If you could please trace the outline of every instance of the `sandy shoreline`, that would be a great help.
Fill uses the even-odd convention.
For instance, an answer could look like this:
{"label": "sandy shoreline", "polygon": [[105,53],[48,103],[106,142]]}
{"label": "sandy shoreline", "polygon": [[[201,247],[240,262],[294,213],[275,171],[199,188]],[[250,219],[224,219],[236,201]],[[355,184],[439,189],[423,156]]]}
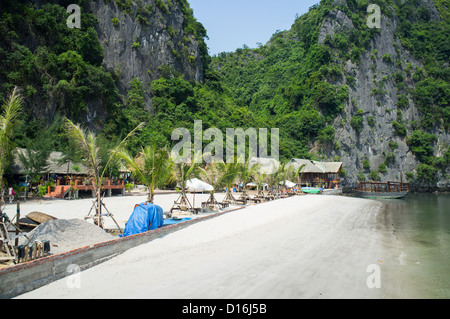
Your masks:
{"label": "sandy shoreline", "polygon": [[[30,212],[36,211],[48,214],[57,218],[66,219],[70,219],[74,218],[83,219],[88,215],[93,203],[93,199],[81,199],[79,200],[30,200],[26,202],[21,202],[21,217],[25,217]],[[146,201],[148,196],[138,194],[131,196],[121,196],[107,197],[103,199],[105,205],[109,212],[111,212],[121,228],[123,229],[130,216],[133,211],[135,205]],[[165,213],[169,211],[173,205],[174,201],[178,199],[179,194],[170,193],[168,194],[159,194],[155,196],[155,204],[161,206]],[[201,203],[209,198],[209,194],[196,193],[195,196],[195,207],[200,207]],[[13,203],[6,206],[5,212],[11,219],[16,215],[16,204]],[[117,229],[117,227],[112,219],[104,216],[105,228],[113,229]],[[187,194],[189,201],[194,202],[194,194]],[[222,200],[224,194],[218,193],[216,198]]]}
{"label": "sandy shoreline", "polygon": [[[136,247],[109,261],[80,273],[80,288],[68,288],[67,278],[18,297],[20,298],[197,298],[201,299],[220,298],[397,298],[396,277],[387,271],[398,264],[398,252],[392,232],[386,228],[382,217],[383,205],[376,201],[337,196],[304,195],[256,205],[195,224],[141,246]],[[126,205],[139,199],[131,200],[125,196],[121,201],[117,198],[108,198],[111,210],[121,210],[117,205]],[[160,205],[171,205],[176,194],[159,196]],[[370,288],[370,284],[379,272],[381,288]],[[77,200],[73,205],[72,210],[82,210]],[[118,220],[123,220],[117,212],[113,212]],[[203,200],[197,195],[195,200]],[[131,212],[128,208],[127,219]]]}

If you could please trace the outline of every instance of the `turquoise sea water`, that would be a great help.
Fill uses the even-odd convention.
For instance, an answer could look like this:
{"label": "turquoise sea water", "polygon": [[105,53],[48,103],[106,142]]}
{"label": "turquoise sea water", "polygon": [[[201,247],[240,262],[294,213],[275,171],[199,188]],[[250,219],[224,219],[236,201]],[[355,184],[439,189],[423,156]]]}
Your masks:
{"label": "turquoise sea water", "polygon": [[450,194],[409,194],[404,200],[382,200],[386,205],[395,234],[401,242],[405,254],[403,262],[407,268],[405,280],[409,280],[408,289],[403,292],[401,297],[408,298],[450,298]]}

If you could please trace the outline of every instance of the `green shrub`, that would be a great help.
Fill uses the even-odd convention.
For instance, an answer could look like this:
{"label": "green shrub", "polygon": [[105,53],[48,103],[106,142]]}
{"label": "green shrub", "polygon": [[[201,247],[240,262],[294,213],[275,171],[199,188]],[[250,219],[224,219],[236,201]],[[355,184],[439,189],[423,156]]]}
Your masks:
{"label": "green shrub", "polygon": [[398,136],[406,136],[407,132],[405,125],[402,123],[400,122],[394,121],[393,120],[392,125],[394,129],[394,134]]}
{"label": "green shrub", "polygon": [[395,141],[391,141],[393,140],[389,141],[389,146],[391,149],[392,150],[396,149],[398,147],[398,143]]}
{"label": "green shrub", "polygon": [[420,162],[430,164],[433,159],[434,152],[432,144],[437,141],[437,137],[433,134],[423,132],[419,130],[415,130],[407,140],[407,144],[412,152]]}
{"label": "green shrub", "polygon": [[408,182],[410,182],[414,180],[415,176],[416,175],[412,172],[407,172],[406,171],[405,176]]}
{"label": "green shrub", "polygon": [[366,158],[365,158],[362,163],[363,163],[363,169],[366,170],[370,170],[370,163],[368,159]]}
{"label": "green shrub", "polygon": [[364,118],[363,119],[362,113],[363,115],[363,110],[361,109],[359,109],[356,115],[352,116],[350,123],[357,133],[358,134],[362,131]]}
{"label": "green shrub", "polygon": [[392,58],[391,58],[390,54],[386,54],[382,57],[383,61],[388,62],[392,62]]}
{"label": "green shrub", "polygon": [[403,109],[409,107],[409,102],[407,96],[405,94],[402,94],[398,95],[398,101],[397,105],[398,107]]}
{"label": "green shrub", "polygon": [[387,166],[395,164],[396,160],[396,157],[394,153],[391,152],[387,154],[385,160],[385,166]]}
{"label": "green shrub", "polygon": [[38,188],[38,193],[40,197],[42,197],[46,195],[47,193],[48,188],[45,186],[43,186],[39,185]]}
{"label": "green shrub", "polygon": [[376,181],[380,181],[381,177],[380,179],[380,176],[379,176],[377,171],[372,171],[371,170],[370,175],[371,180]]}
{"label": "green shrub", "polygon": [[120,26],[120,22],[118,18],[112,18],[112,20],[111,20],[113,24],[114,27],[117,28]]}
{"label": "green shrub", "polygon": [[125,189],[128,193],[129,192],[133,189],[134,185],[135,184],[129,183],[127,182],[125,185]]}
{"label": "green shrub", "polygon": [[417,174],[416,175],[416,180],[420,182],[429,184],[433,185],[436,184],[437,180],[437,170],[434,166],[422,163],[416,167]]}

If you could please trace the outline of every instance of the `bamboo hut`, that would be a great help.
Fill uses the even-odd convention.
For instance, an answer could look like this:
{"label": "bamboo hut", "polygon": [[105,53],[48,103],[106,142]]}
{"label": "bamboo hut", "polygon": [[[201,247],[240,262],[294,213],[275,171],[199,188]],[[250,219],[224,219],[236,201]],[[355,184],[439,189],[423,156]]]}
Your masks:
{"label": "bamboo hut", "polygon": [[342,169],[342,162],[321,162],[305,159],[298,159],[294,158],[287,164],[287,168],[292,166],[295,169],[299,169],[303,165],[305,166],[299,171],[300,176],[299,179],[302,186],[319,186],[325,188],[340,188],[341,181],[340,178],[340,173]]}

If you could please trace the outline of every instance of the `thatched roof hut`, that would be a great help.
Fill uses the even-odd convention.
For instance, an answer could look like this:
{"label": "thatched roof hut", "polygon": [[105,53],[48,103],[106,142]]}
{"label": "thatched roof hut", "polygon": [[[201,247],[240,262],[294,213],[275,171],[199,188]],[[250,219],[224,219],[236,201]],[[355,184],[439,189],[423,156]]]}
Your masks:
{"label": "thatched roof hut", "polygon": [[[64,163],[62,162],[63,156],[63,152],[55,151],[50,153],[48,161],[48,168],[41,174],[45,174],[72,175],[89,175],[89,170],[86,166],[81,163],[68,162]],[[26,150],[21,148],[17,148],[15,153],[13,162],[11,166],[10,173],[16,175],[22,175],[26,174],[26,170],[23,164],[20,159],[19,154],[21,153],[23,154]],[[127,173],[131,172],[122,165],[119,173]]]}
{"label": "thatched roof hut", "polygon": [[331,188],[335,184],[340,182],[339,172],[341,172],[343,163],[341,162],[321,162],[305,159],[299,159],[293,158],[287,165],[287,167],[292,167],[297,170],[303,165],[305,166],[300,170],[301,179],[302,183],[311,183],[324,184]]}
{"label": "thatched roof hut", "polygon": [[295,170],[301,167],[299,166],[305,165],[299,173],[312,173],[333,174],[337,174],[341,172],[343,162],[321,162],[305,159],[299,159],[293,158],[287,165],[287,167],[293,166]]}

